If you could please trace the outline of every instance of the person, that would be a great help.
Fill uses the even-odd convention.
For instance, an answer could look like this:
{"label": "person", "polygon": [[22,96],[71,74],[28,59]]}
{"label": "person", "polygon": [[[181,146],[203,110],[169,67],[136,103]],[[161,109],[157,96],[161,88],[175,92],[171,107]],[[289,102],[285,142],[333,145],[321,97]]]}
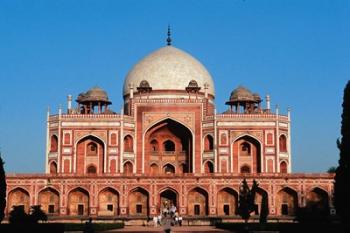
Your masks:
{"label": "person", "polygon": [[157,227],[158,219],[157,215],[156,217],[155,215],[153,218],[154,227]]}
{"label": "person", "polygon": [[166,213],[164,213],[164,215],[162,219],[162,223],[164,231],[164,233],[170,233],[171,231],[171,227],[173,224],[173,220],[171,216]]}
{"label": "person", "polygon": [[180,216],[179,215],[178,220],[179,226],[182,226],[182,217]]}
{"label": "person", "polygon": [[92,219],[91,216],[87,222],[85,222],[85,226],[83,232],[84,233],[94,233],[94,228],[92,223]]}

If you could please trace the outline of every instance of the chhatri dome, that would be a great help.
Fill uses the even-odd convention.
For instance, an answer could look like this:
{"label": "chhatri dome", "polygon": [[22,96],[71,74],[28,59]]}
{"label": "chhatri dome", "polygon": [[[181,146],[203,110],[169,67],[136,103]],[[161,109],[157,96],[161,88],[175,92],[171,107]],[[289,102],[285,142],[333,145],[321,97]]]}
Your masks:
{"label": "chhatri dome", "polygon": [[[201,89],[201,92],[204,92],[205,83],[207,85],[209,94],[215,97],[214,84],[210,74],[204,66],[196,59],[189,54],[179,49],[172,46],[170,37],[167,38],[168,45],[153,52],[137,63],[129,72],[124,82],[123,96],[130,94],[130,85],[133,85],[134,90],[138,87],[143,80],[147,81],[152,89],[152,91],[159,90],[180,90],[185,91],[191,81],[195,80]],[[170,36],[169,31],[167,36]]]}

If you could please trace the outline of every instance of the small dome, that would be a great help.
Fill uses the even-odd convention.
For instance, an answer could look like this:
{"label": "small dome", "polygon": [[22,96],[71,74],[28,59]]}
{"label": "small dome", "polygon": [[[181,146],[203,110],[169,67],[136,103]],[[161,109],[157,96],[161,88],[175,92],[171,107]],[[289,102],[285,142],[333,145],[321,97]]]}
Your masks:
{"label": "small dome", "polygon": [[110,103],[107,93],[102,89],[98,87],[94,87],[84,93],[79,94],[78,99],[77,97],[77,102],[81,102],[94,101],[98,102],[98,101]]}
{"label": "small dome", "polygon": [[254,94],[249,90],[246,88],[242,86],[239,86],[239,87],[232,91],[231,94],[229,102],[246,101],[256,101]]}
{"label": "small dome", "polygon": [[172,46],[167,46],[161,48],[150,54],[136,64],[129,72],[124,82],[124,88],[123,95],[127,95],[130,91],[129,86],[132,85],[134,86],[140,84],[143,80],[147,80],[148,83],[152,90],[181,90],[185,91],[191,80],[196,81],[198,87],[204,88],[206,82],[208,85],[208,93],[214,96],[214,84],[210,74],[201,63],[189,54]]}
{"label": "small dome", "polygon": [[188,85],[188,87],[195,88],[199,87],[198,86],[198,84],[195,80],[191,80]]}

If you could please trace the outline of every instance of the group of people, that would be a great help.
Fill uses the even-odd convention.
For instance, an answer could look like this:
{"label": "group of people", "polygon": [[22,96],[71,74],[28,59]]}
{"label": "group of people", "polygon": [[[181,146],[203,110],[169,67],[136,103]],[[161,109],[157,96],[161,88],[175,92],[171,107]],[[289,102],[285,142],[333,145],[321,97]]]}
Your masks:
{"label": "group of people", "polygon": [[163,226],[164,232],[166,233],[170,233],[171,229],[171,227],[177,225],[182,226],[182,217],[178,214],[176,206],[175,206],[172,202],[170,206],[166,201],[164,204],[163,202],[163,208],[161,209],[160,214],[159,216],[155,216],[153,217],[154,227],[156,227],[159,225]]}

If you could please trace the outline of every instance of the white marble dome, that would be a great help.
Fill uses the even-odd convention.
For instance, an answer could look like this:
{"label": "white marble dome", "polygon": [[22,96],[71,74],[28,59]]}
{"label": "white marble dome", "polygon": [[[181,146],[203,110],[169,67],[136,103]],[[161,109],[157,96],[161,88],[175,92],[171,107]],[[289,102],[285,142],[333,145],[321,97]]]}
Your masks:
{"label": "white marble dome", "polygon": [[139,86],[141,81],[146,80],[152,88],[152,90],[184,90],[189,85],[190,81],[195,80],[201,88],[200,92],[204,92],[204,84],[208,83],[208,93],[215,96],[214,84],[210,74],[204,66],[196,59],[187,53],[172,46],[165,46],[153,52],[144,58],[133,67],[129,72],[124,82],[123,94],[126,95],[130,92],[129,86],[131,83],[134,87],[134,91]]}

